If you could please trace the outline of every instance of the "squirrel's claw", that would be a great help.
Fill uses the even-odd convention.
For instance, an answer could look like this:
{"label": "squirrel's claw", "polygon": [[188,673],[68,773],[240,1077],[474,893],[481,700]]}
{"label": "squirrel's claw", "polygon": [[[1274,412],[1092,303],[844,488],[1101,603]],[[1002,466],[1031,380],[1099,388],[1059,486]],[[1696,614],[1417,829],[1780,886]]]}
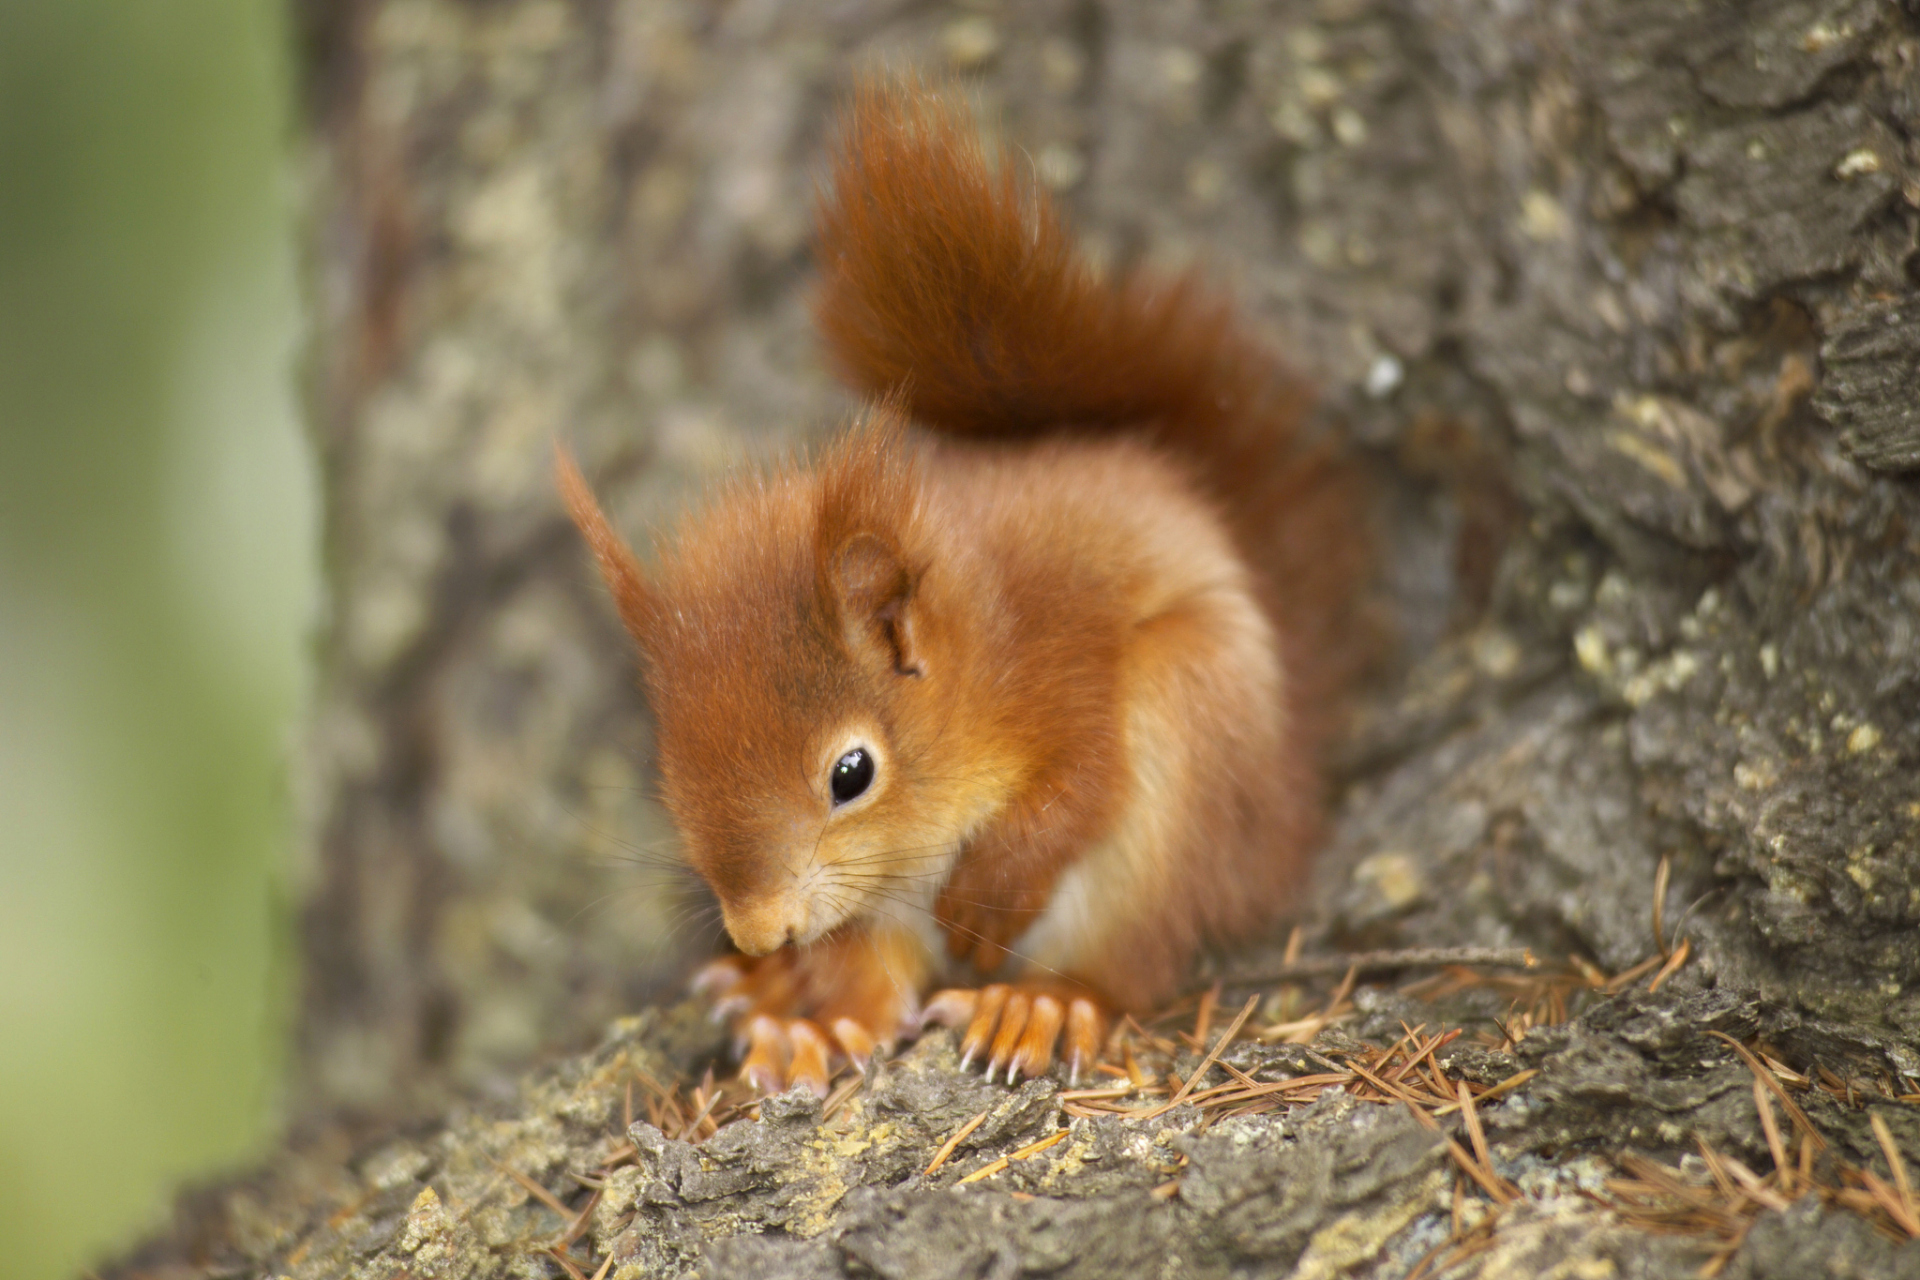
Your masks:
{"label": "squirrel's claw", "polygon": [[826,1034],[809,1020],[799,1019],[788,1023],[786,1029],[790,1050],[787,1083],[789,1087],[802,1086],[824,1100],[829,1091],[831,1049]]}
{"label": "squirrel's claw", "polygon": [[831,1031],[840,1048],[857,1069],[864,1072],[877,1047],[875,1037],[865,1026],[852,1018],[842,1017],[832,1022]]}
{"label": "squirrel's claw", "polygon": [[1003,1066],[1007,1068],[1007,1083],[1013,1083],[1014,1075],[1012,1064],[1022,1035],[1030,1016],[1032,998],[1028,993],[1015,989],[1008,992],[1001,1010],[999,1025],[992,1039],[991,1056],[986,1071],[987,1078],[991,1080]]}
{"label": "squirrel's claw", "polygon": [[962,1042],[961,1071],[967,1070],[975,1058],[983,1056],[989,1048],[995,1028],[1008,1001],[1010,989],[1006,984],[992,984],[978,991]]}
{"label": "squirrel's claw", "polygon": [[1107,1031],[1105,1015],[1093,1001],[1081,997],[1068,1002],[1061,1052],[1068,1065],[1070,1087],[1078,1087],[1084,1073],[1090,1073],[1106,1039]]}
{"label": "squirrel's claw", "polygon": [[968,1026],[973,1018],[979,992],[974,989],[956,989],[945,989],[932,997],[922,1009],[919,1019],[919,1029],[923,1030],[928,1023],[935,1023],[951,1028]]}
{"label": "squirrel's claw", "polygon": [[1008,1062],[1007,1079],[1012,1084],[1017,1073],[1031,1079],[1047,1071],[1053,1063],[1055,1048],[1064,1021],[1065,1011],[1060,1001],[1051,995],[1041,994],[1033,997],[1024,1030]]}
{"label": "squirrel's claw", "polygon": [[757,1091],[767,1094],[781,1093],[786,1086],[788,1058],[786,1033],[779,1020],[765,1014],[752,1018],[746,1033],[747,1048],[742,1057],[740,1075]]}
{"label": "squirrel's claw", "polygon": [[716,958],[696,971],[688,984],[688,992],[694,996],[723,996],[741,983],[747,976],[747,966],[741,957],[729,955]]}
{"label": "squirrel's claw", "polygon": [[711,998],[710,1020],[716,1023],[727,1021],[749,1010],[753,1004],[749,971],[739,957],[725,955],[700,968],[689,982],[688,989],[691,996]]}

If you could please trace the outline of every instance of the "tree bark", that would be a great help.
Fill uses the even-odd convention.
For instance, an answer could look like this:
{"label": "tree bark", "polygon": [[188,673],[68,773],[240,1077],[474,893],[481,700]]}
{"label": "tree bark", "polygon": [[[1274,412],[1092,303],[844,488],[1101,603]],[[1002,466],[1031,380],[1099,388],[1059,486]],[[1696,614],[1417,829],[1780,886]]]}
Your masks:
{"label": "tree bark", "polygon": [[[1658,905],[1693,955],[1664,996],[1627,997],[1527,1040],[1544,1067],[1507,1142],[1528,1153],[1690,1148],[1695,1133],[1764,1154],[1750,1106],[1743,1122],[1712,1112],[1743,1079],[1705,1030],[1763,1037],[1795,1069],[1825,1066],[1914,1092],[1920,1079],[1920,26],[1888,0],[1267,0],[1261,4],[365,0],[307,7],[314,308],[311,411],[324,465],[330,606],[313,731],[303,752],[311,845],[297,1095],[304,1109],[414,1110],[499,1083],[658,993],[706,942],[620,857],[652,862],[670,835],[649,794],[645,712],[630,654],[547,479],[552,440],[567,440],[630,531],[669,516],[712,474],[804,441],[845,419],[807,329],[809,199],[829,117],[862,67],[916,65],[965,72],[989,119],[1056,193],[1101,261],[1201,262],[1324,387],[1329,420],[1352,434],[1379,466],[1393,522],[1387,589],[1407,660],[1368,704],[1343,757],[1338,830],[1302,915],[1318,948],[1524,945],[1623,970],[1653,952],[1656,867],[1672,880]],[[1010,1252],[952,1274],[1039,1272],[1060,1240],[1107,1239],[1103,1263],[1064,1262],[1046,1274],[1102,1274],[1187,1249],[1192,1269],[1164,1274],[1400,1274],[1442,1160],[1422,1129],[1289,1120],[1291,1146],[1249,1163],[1195,1137],[1185,1154],[1222,1172],[1218,1203],[1149,1204],[1131,1173],[1087,1189],[1037,1226],[1030,1205],[979,1196],[939,1208],[888,1191],[801,1218],[691,1209],[688,1156],[657,1144],[628,1189],[630,1258],[615,1274],[928,1274],[899,1261],[956,1233],[1001,1233]],[[1800,1275],[1792,1259],[1911,1267],[1854,1219],[1803,1205],[1755,1230],[1729,1274]],[[1656,1275],[1682,1265],[1666,1244],[1602,1219],[1518,1222],[1484,1271],[1568,1250]],[[1285,1230],[1234,1236],[1229,1171],[1250,1186],[1320,1186]],[[418,1192],[451,1166],[444,1149],[381,1194],[412,1210],[375,1259],[442,1229]],[[1371,1251],[1334,1257],[1317,1231],[1344,1215],[1382,1224]],[[631,1223],[676,1204],[681,1243],[647,1254]],[[1594,1081],[1636,1081],[1665,1119],[1582,1093]],[[1920,1160],[1910,1108],[1896,1108],[1909,1158]],[[890,1172],[851,1171],[846,1186],[889,1186]]]}

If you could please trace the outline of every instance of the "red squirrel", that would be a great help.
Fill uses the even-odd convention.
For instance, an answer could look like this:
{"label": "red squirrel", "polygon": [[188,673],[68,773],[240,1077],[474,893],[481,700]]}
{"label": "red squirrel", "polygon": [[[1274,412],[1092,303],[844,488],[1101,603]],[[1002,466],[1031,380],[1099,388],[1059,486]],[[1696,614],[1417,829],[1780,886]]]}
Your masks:
{"label": "red squirrel", "polygon": [[743,1072],[761,1088],[824,1087],[841,1054],[858,1061],[935,1021],[964,1026],[963,1057],[1014,1080],[1064,1061],[1076,1078],[1094,1062],[1114,1012],[1145,1010],[1177,991],[1202,940],[1232,939],[1271,922],[1297,892],[1322,819],[1319,749],[1360,652],[1357,599],[1368,543],[1354,469],[1298,431],[1309,393],[1193,276],[1103,278],[1084,262],[1055,208],[1016,165],[992,166],[965,105],[915,82],[881,81],[855,93],[818,207],[816,327],[845,383],[871,401],[861,420],[814,461],[734,480],[680,526],[649,572],[612,528],[568,455],[559,453],[558,484],[642,656],[664,801],[741,954],[706,973],[743,1034]]}

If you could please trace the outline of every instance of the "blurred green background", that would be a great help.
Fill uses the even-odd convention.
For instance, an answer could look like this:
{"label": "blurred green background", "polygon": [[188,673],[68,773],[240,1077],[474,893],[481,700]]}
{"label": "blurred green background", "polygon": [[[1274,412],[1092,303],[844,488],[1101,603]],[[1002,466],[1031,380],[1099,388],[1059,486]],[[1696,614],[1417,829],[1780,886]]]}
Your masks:
{"label": "blurred green background", "polygon": [[0,1261],[8,1277],[69,1276],[161,1218],[177,1180],[246,1158],[271,1132],[291,985],[285,871],[289,829],[285,768],[316,588],[313,480],[296,418],[293,370],[300,336],[283,0],[0,0]]}

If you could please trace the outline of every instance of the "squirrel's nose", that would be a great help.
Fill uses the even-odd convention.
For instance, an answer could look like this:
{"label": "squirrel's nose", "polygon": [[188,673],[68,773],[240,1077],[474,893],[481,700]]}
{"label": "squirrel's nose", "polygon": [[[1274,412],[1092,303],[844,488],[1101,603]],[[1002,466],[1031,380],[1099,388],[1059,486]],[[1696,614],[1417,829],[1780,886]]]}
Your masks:
{"label": "squirrel's nose", "polygon": [[722,903],[723,920],[735,944],[745,954],[753,956],[765,955],[797,940],[805,931],[805,904],[768,897]]}

